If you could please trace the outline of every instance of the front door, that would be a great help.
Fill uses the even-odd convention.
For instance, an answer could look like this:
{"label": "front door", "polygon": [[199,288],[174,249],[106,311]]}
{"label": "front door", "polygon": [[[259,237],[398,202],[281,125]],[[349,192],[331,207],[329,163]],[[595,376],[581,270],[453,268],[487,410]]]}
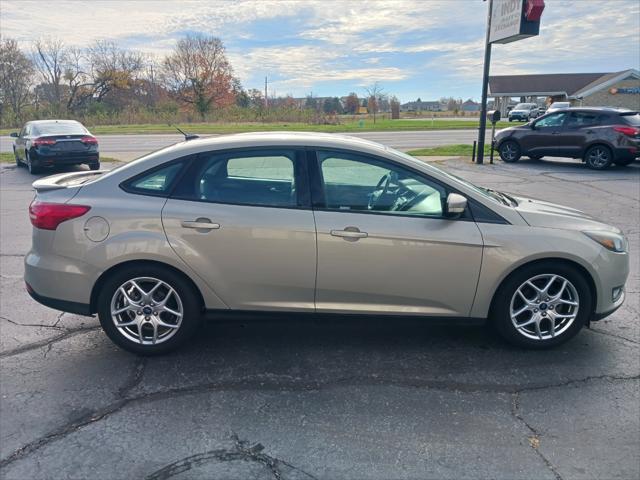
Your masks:
{"label": "front door", "polygon": [[371,313],[388,314],[419,314],[437,316],[468,316],[473,302],[481,264],[483,242],[477,225],[468,218],[450,219],[445,217],[443,207],[448,191],[440,183],[383,159],[344,152],[318,151],[317,165],[313,165],[318,188],[312,189],[322,197],[314,200],[318,247],[318,265],[316,295],[316,307],[319,312]]}
{"label": "front door", "polygon": [[564,112],[558,112],[544,117],[536,121],[532,124],[533,128],[521,140],[522,153],[542,156],[546,155],[555,156],[560,154],[563,140],[562,135],[564,124],[567,114]]}
{"label": "front door", "polygon": [[305,152],[292,149],[237,150],[229,153],[201,154],[181,180],[163,209],[162,220],[168,240],[178,256],[202,278],[232,310],[288,310],[313,311],[316,267],[316,246],[314,217],[304,193],[306,189],[306,171],[301,171],[304,165]]}

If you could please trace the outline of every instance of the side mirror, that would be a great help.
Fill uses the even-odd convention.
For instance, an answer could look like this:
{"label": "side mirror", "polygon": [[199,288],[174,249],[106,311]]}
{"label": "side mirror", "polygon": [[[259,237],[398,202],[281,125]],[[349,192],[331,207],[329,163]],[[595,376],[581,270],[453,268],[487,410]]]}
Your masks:
{"label": "side mirror", "polygon": [[451,193],[447,196],[446,205],[446,212],[447,216],[457,216],[463,214],[466,209],[467,205],[467,201],[466,197],[456,193]]}
{"label": "side mirror", "polygon": [[18,133],[14,132],[12,132],[11,134],[10,132],[10,137],[16,138],[18,137]]}
{"label": "side mirror", "polygon": [[530,124],[530,128],[533,130],[535,130],[536,129],[535,122],[531,122]]}

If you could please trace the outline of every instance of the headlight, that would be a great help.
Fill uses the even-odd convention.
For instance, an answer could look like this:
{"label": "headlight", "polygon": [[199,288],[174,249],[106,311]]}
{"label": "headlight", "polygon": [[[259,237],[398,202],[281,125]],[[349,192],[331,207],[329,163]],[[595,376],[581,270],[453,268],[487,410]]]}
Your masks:
{"label": "headlight", "polygon": [[624,236],[612,232],[604,231],[583,231],[584,234],[607,249],[614,252],[623,253],[627,251],[627,242]]}

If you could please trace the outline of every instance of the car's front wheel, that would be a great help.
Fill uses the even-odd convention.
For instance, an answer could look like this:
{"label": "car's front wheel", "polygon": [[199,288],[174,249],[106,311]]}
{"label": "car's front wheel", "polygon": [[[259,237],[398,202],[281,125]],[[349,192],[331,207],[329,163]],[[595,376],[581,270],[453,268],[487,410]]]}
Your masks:
{"label": "car's front wheel", "polygon": [[124,349],[137,354],[150,355],[166,353],[179,347],[195,333],[200,323],[202,314],[201,301],[191,285],[182,276],[167,268],[155,265],[140,265],[123,268],[108,278],[102,288],[98,298],[98,315],[102,327],[111,340]]}
{"label": "car's front wheel", "polygon": [[498,150],[501,158],[504,162],[511,163],[518,161],[520,159],[521,153],[520,147],[516,141],[510,140],[506,140],[499,146]]}
{"label": "car's front wheel", "polygon": [[13,150],[15,162],[17,167],[21,167],[22,165],[22,164],[14,147],[14,150]]}
{"label": "car's front wheel", "polygon": [[612,155],[611,150],[607,147],[603,145],[596,145],[591,147],[586,151],[585,155],[584,160],[588,168],[596,170],[603,170],[607,168],[611,165],[612,161]]}
{"label": "car's front wheel", "polygon": [[577,334],[587,322],[592,308],[592,299],[589,287],[583,276],[573,267],[555,262],[545,262],[526,267],[512,274],[503,284],[497,293],[492,306],[491,319],[501,336],[509,342],[518,346],[537,349],[552,347],[564,343]]}

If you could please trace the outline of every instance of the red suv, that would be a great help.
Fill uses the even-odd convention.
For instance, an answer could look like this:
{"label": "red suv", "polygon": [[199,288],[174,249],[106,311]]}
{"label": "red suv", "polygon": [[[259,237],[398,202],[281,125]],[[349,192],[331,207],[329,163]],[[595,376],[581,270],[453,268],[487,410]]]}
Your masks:
{"label": "red suv", "polygon": [[533,159],[539,159],[543,156],[581,158],[589,168],[600,170],[605,169],[613,163],[620,166],[628,165],[640,156],[640,114],[635,111],[602,107],[569,108],[548,113],[525,125],[503,129],[496,134],[494,147],[499,153],[503,161],[511,163],[519,160],[523,155]]}

